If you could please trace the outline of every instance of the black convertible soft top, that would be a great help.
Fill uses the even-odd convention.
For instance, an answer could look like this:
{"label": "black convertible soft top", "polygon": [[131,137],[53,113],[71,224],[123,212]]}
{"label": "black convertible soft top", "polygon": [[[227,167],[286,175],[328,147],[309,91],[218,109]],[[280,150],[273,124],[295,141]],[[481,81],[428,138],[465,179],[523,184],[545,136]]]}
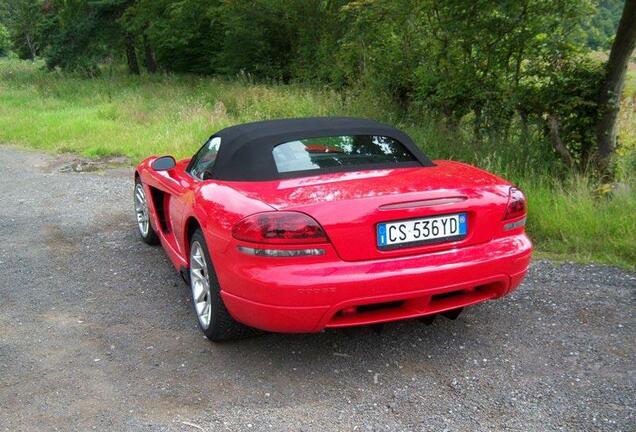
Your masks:
{"label": "black convertible soft top", "polygon": [[[298,176],[298,173],[278,173],[272,153],[274,147],[279,144],[300,139],[348,135],[362,135],[385,136],[399,141],[410,151],[417,160],[416,165],[433,166],[429,158],[416,146],[408,135],[393,127],[372,120],[343,117],[316,117],[306,118],[271,120],[243,124],[225,128],[210,138],[220,137],[221,141],[217,157],[210,178],[231,181],[259,181]],[[307,175],[311,172],[304,172],[299,175]]]}

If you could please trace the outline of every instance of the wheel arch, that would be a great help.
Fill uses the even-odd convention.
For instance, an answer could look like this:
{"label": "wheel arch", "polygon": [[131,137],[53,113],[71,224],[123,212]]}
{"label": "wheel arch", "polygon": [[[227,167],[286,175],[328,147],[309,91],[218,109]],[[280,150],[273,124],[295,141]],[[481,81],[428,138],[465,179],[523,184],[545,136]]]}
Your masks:
{"label": "wheel arch", "polygon": [[186,221],[184,225],[184,244],[186,253],[185,256],[186,260],[189,266],[190,241],[194,233],[197,229],[202,230],[202,226],[196,218],[195,216],[189,216]]}

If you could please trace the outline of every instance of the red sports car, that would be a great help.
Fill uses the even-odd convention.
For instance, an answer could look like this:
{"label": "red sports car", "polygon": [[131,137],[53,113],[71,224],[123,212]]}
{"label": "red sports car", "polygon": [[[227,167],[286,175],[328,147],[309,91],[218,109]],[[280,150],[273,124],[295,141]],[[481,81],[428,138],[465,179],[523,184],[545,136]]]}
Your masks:
{"label": "red sports car", "polygon": [[210,137],[193,158],[176,162],[171,156],[146,158],[135,170],[135,209],[141,238],[148,244],[161,243],[169,257],[191,287],[193,307],[204,335],[215,341],[235,338],[254,328],[276,332],[310,332],[443,314],[453,318],[466,306],[501,297],[517,287],[527,273],[533,247],[525,233],[526,201],[521,191],[499,177],[463,163],[428,159],[404,132],[371,120],[347,118],[307,118],[255,122],[226,128]]}

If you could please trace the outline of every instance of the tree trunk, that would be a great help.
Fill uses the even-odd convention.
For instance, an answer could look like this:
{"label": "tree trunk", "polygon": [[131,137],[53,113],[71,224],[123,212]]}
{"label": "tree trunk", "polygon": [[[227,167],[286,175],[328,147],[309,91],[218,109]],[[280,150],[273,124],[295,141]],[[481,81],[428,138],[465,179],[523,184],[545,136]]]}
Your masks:
{"label": "tree trunk", "polygon": [[554,114],[549,114],[547,120],[549,132],[550,139],[554,147],[559,154],[563,161],[571,168],[575,166],[575,161],[567,148],[563,143],[561,138],[559,129],[560,127],[558,119]]}
{"label": "tree trunk", "polygon": [[528,142],[529,127],[529,123],[528,114],[525,110],[522,109],[518,110],[521,122],[521,133],[520,140],[521,144],[525,147]]}
{"label": "tree trunk", "polygon": [[479,144],[482,140],[482,111],[481,106],[476,106],[473,110],[474,114],[473,127],[473,140],[474,144]]}
{"label": "tree trunk", "polygon": [[444,115],[444,120],[442,124],[442,126],[445,132],[453,133],[453,134],[457,133],[457,132],[459,128],[459,121],[456,116],[451,113],[449,113]]}
{"label": "tree trunk", "polygon": [[37,51],[35,45],[32,40],[30,35],[27,33],[25,37],[25,40],[30,53],[30,60],[34,61],[36,57],[37,53]]}
{"label": "tree trunk", "polygon": [[600,116],[596,126],[596,131],[598,146],[598,167],[603,173],[607,174],[610,161],[615,151],[616,145],[616,126],[622,92],[628,63],[636,42],[636,0],[626,0],[624,8],[606,67],[606,73],[599,96],[599,104]]}
{"label": "tree trunk", "polygon": [[149,73],[153,74],[157,72],[157,64],[155,55],[153,50],[151,46],[145,33],[144,33],[143,37],[143,41],[145,58],[145,64],[147,69]]}
{"label": "tree trunk", "polygon": [[139,75],[140,71],[137,57],[134,44],[134,39],[133,34],[127,33],[125,37],[125,45],[126,53],[128,68],[130,74]]}

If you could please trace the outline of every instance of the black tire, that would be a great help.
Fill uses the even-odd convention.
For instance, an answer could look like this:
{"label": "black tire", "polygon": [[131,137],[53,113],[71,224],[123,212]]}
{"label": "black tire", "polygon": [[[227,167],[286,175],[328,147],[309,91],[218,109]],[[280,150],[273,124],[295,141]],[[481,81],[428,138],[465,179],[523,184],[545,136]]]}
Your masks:
{"label": "black tire", "polygon": [[193,285],[194,283],[192,275],[189,276],[192,298],[192,307],[196,317],[200,329],[207,338],[215,342],[227,341],[246,337],[255,334],[256,330],[242,324],[233,319],[227,310],[223,302],[220,292],[220,287],[209,252],[208,248],[201,230],[197,229],[193,234],[190,240],[190,251],[192,251],[193,246],[197,241],[202,247],[206,264],[210,289],[210,297],[211,315],[209,324],[206,329],[200,320],[197,310]]}
{"label": "black tire", "polygon": [[146,216],[148,219],[148,226],[147,231],[145,234],[138,221],[138,232],[140,237],[146,244],[151,245],[156,245],[160,243],[159,238],[152,226],[150,219],[148,208],[148,199],[143,188],[143,185],[138,177],[135,178],[134,196],[135,210],[136,218],[138,214],[137,209],[137,204],[138,204],[136,196],[139,187],[141,187],[145,201],[146,209]]}

